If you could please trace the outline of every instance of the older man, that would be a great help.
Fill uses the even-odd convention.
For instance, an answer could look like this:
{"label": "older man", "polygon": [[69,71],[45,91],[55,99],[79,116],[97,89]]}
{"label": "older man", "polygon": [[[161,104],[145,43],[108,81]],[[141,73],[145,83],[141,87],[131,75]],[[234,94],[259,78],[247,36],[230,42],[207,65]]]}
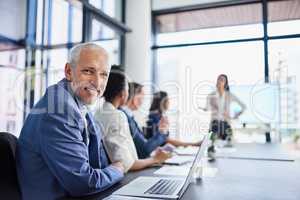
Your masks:
{"label": "older man", "polygon": [[66,196],[80,196],[87,195],[103,191],[122,179],[124,170],[120,162],[110,164],[107,158],[101,139],[101,130],[94,121],[86,106],[94,102],[96,98],[102,95],[104,91],[109,73],[108,56],[106,51],[98,45],[88,43],[75,46],[71,51],[69,60],[65,67],[65,78],[55,85],[49,87],[43,97],[34,107],[28,116],[22,129],[19,140],[17,152],[17,167],[23,200],[47,199],[57,199]]}

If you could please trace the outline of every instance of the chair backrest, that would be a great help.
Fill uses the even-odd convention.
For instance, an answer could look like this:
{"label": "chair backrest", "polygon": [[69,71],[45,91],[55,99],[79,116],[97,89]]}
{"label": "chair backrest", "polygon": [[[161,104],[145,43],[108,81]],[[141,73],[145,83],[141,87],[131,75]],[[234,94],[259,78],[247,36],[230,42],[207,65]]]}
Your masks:
{"label": "chair backrest", "polygon": [[16,164],[15,156],[16,152],[17,142],[17,138],[13,135],[9,133],[4,132],[0,132],[0,198],[5,197],[2,199],[10,199],[17,200],[21,199],[20,191],[17,177]]}

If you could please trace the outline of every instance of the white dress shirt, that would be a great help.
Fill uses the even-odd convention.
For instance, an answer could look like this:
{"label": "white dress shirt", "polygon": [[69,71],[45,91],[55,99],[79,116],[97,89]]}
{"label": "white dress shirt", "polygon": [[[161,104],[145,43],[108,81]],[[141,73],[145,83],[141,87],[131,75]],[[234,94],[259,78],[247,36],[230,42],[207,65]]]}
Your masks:
{"label": "white dress shirt", "polygon": [[115,162],[120,161],[123,165],[125,169],[125,172],[127,172],[138,158],[137,152],[131,135],[127,118],[125,114],[117,109],[109,102],[104,102],[103,107],[97,111],[96,110],[95,116],[96,120],[103,126],[103,142],[106,150],[111,161],[111,162]]}

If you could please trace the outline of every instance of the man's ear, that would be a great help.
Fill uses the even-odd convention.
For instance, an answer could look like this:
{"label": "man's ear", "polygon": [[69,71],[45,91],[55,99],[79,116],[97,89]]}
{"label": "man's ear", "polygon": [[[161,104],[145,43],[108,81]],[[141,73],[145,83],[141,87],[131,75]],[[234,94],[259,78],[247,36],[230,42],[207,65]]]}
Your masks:
{"label": "man's ear", "polygon": [[72,68],[70,64],[71,63],[66,63],[65,68],[65,76],[68,81],[72,81]]}

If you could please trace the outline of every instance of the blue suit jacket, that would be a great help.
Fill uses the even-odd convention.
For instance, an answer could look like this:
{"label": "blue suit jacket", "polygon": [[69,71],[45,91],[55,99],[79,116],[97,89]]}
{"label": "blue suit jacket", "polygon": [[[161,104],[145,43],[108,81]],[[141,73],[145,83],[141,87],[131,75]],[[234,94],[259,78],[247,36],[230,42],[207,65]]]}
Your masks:
{"label": "blue suit jacket", "polygon": [[134,142],[138,155],[139,158],[142,159],[149,157],[152,151],[156,149],[158,147],[164,144],[165,144],[166,140],[168,136],[166,134],[162,134],[159,132],[156,133],[153,137],[146,139],[144,135],[142,130],[139,127],[137,123],[133,117],[129,116],[129,115],[124,109],[120,108],[120,110],[124,112],[128,120],[129,125],[131,134],[133,138]]}
{"label": "blue suit jacket", "polygon": [[[110,165],[102,145],[99,126],[98,128],[91,118],[88,128],[89,135],[93,137],[98,151],[90,152],[88,147],[84,141],[83,133],[85,133],[84,125],[84,121],[80,113],[79,105],[70,91],[67,81],[64,79],[57,84],[49,87],[43,97],[32,109],[25,122],[19,138],[17,150],[17,166],[18,176],[21,188],[22,196],[23,200],[47,199],[51,200],[67,196],[81,196],[96,193],[104,190],[121,180],[123,174],[114,167]],[[91,160],[100,162],[93,165]]]}
{"label": "blue suit jacket", "polygon": [[161,114],[159,113],[150,113],[148,117],[148,119],[146,123],[147,123],[147,130],[146,128],[147,133],[146,137],[153,137],[158,131],[159,121],[160,123],[161,118]]}

